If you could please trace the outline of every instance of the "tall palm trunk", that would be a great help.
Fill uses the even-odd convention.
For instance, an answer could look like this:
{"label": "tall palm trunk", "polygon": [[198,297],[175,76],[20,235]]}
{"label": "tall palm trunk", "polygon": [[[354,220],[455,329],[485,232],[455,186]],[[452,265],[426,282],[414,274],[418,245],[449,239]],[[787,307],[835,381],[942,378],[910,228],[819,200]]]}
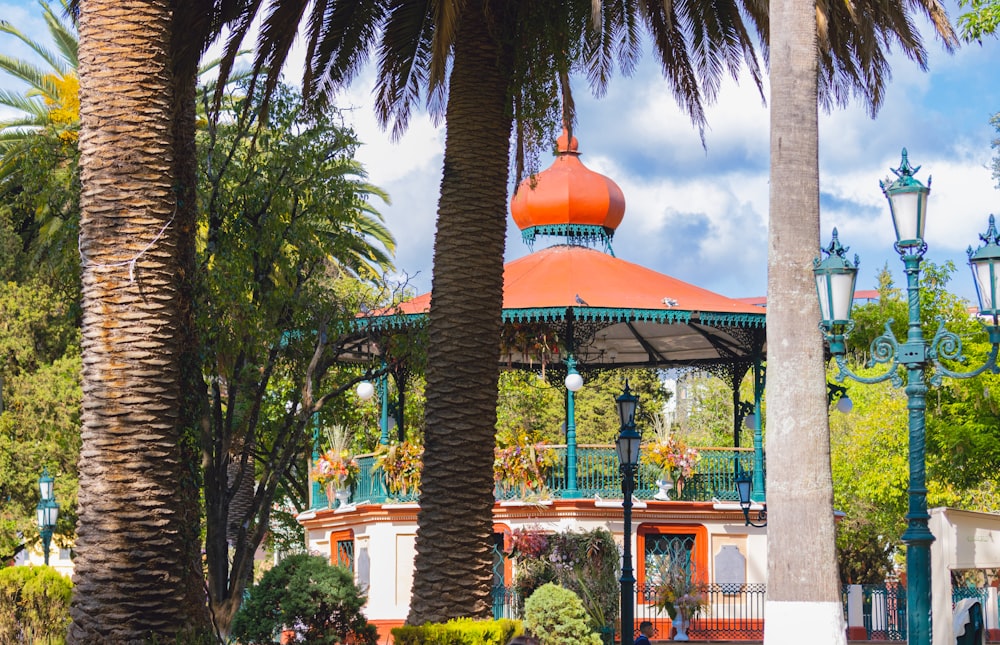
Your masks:
{"label": "tall palm trunk", "polygon": [[462,616],[485,617],[490,614],[492,509],[494,501],[492,471],[498,376],[511,117],[507,102],[511,59],[503,44],[507,3],[497,0],[479,0],[465,4],[456,40],[446,117],[447,130],[436,236],[429,330],[425,446],[416,547],[415,574],[408,623],[417,624]]}
{"label": "tall palm trunk", "polygon": [[764,641],[769,645],[796,645],[805,641],[818,644],[844,643],[846,637],[838,583],[834,535],[833,503],[823,344],[818,328],[819,308],[810,264],[819,246],[819,204],[816,12],[814,3],[793,0],[772,0],[770,4],[771,34],[771,176],[768,266],[767,348],[767,408],[768,594]]}
{"label": "tall palm trunk", "polygon": [[171,4],[170,0],[83,0],[80,15],[81,136],[80,141],[82,185],[80,237],[83,289],[83,401],[77,553],[69,639],[71,643],[141,642],[200,629],[204,624],[204,590],[195,583],[188,477],[181,449],[181,342],[186,336],[185,288],[179,271],[185,264],[185,216],[178,213],[174,190],[174,81],[170,64]]}

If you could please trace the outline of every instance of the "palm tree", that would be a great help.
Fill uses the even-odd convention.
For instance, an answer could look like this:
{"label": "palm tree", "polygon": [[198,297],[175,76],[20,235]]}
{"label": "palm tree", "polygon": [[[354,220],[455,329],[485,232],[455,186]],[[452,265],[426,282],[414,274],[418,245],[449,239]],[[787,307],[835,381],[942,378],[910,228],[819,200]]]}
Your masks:
{"label": "palm tree", "polygon": [[70,643],[125,642],[203,629],[207,624],[201,585],[196,583],[197,507],[182,443],[186,324],[184,307],[189,303],[183,283],[186,215],[176,188],[175,101],[179,100],[171,59],[172,13],[168,2],[85,0],[80,6],[81,196],[80,248],[83,265],[83,412],[75,591],[71,608]]}
{"label": "palm tree", "polygon": [[79,14],[81,202],[80,241],[83,281],[83,407],[77,550],[69,643],[130,642],[208,632],[209,622],[205,604],[199,536],[197,436],[206,398],[192,316],[196,216],[195,93],[199,58],[224,24],[241,10],[242,0],[217,0],[210,5],[192,0],[72,0],[71,10]]}
{"label": "palm tree", "polygon": [[[43,59],[50,69],[43,68],[24,60],[0,54],[0,69],[28,84],[29,90],[26,94],[0,89],[0,104],[18,110],[21,115],[0,122],[0,154],[5,154],[12,144],[22,141],[26,134],[51,126],[60,137],[74,142],[78,118],[77,41],[73,24],[59,18],[49,4],[43,2],[41,6],[50,37],[56,46],[55,52],[24,33],[15,26],[5,21],[0,21],[0,32],[13,36],[22,42]],[[66,0],[60,0],[64,12],[69,10]]]}
{"label": "palm tree", "polygon": [[[769,8],[763,3],[662,3],[658,2],[498,3],[488,0],[462,2],[407,0],[331,1],[315,4],[308,21],[306,91],[321,96],[352,77],[374,46],[380,55],[376,110],[384,125],[394,118],[396,131],[405,128],[411,105],[425,93],[433,109],[447,104],[447,135],[435,249],[427,383],[427,435],[410,623],[488,613],[492,484],[488,476],[493,444],[503,242],[511,114],[518,119],[518,136],[533,132],[521,122],[539,121],[559,122],[552,91],[580,60],[598,91],[612,74],[616,57],[627,73],[638,55],[640,27],[649,29],[664,72],[677,98],[699,128],[704,126],[703,102],[713,99],[724,73],[736,75],[744,62],[760,85],[752,33],[767,40]],[[843,103],[855,92],[876,109],[887,77],[885,48],[896,39],[907,54],[923,56],[923,47],[908,21],[909,6],[898,3],[861,7],[817,6],[826,19],[817,46],[821,67],[820,99],[827,105]],[[256,68],[269,70],[268,83],[274,84],[309,4],[306,0],[273,0],[261,34]],[[229,52],[234,52],[254,17],[249,12],[234,31]],[[924,9],[938,20],[943,14],[936,2],[925,0]],[[445,78],[448,60],[452,66],[450,79]]]}
{"label": "palm tree", "polygon": [[[767,469],[768,529],[768,592],[765,643],[796,643],[807,630],[811,641],[827,644],[844,643],[846,639],[836,563],[825,360],[822,336],[816,331],[820,312],[810,265],[819,245],[818,103],[842,102],[854,90],[873,112],[877,111],[888,72],[882,48],[895,37],[905,53],[925,67],[925,54],[917,33],[911,31],[904,7],[890,7],[883,13],[870,14],[867,6],[851,22],[843,17],[847,5],[811,5],[787,0],[771,2],[771,179],[769,228],[767,334],[768,346]],[[956,45],[955,36],[935,1],[921,3],[947,48]],[[864,43],[880,44],[873,50]]]}

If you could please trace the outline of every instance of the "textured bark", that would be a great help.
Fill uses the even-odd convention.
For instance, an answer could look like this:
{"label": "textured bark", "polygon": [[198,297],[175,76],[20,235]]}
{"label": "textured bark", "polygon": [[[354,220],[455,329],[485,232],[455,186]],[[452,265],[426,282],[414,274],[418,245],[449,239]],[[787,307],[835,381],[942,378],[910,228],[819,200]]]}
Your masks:
{"label": "textured bark", "polygon": [[[800,602],[804,610],[775,612],[775,622],[813,615],[816,606],[840,611],[834,536],[833,503],[823,345],[818,327],[819,310],[811,264],[819,249],[819,219],[816,22],[815,5],[795,0],[771,0],[771,177],[768,273],[767,342],[767,400],[768,603]],[[773,623],[769,609],[765,638],[770,645],[785,644],[790,633],[804,634]],[[808,631],[810,642],[844,643],[843,628],[830,630]]]}
{"label": "textured bark", "polygon": [[117,643],[142,642],[200,629],[204,624],[204,589],[195,582],[190,465],[184,460],[180,446],[182,419],[180,345],[185,336],[188,316],[183,271],[188,236],[180,229],[191,224],[178,210],[174,181],[174,81],[170,65],[171,3],[166,0],[86,0],[81,3],[80,26],[81,173],[82,177],[80,238],[83,290],[83,400],[77,545],[69,643]]}
{"label": "textured bark", "polygon": [[455,48],[447,111],[447,131],[435,247],[432,298],[429,320],[425,448],[416,547],[415,573],[408,621],[411,625],[463,616],[486,617],[491,613],[492,556],[489,544],[492,532],[493,483],[492,472],[497,391],[511,117],[508,106],[509,59],[498,39],[503,31],[505,2],[470,2],[464,7]]}

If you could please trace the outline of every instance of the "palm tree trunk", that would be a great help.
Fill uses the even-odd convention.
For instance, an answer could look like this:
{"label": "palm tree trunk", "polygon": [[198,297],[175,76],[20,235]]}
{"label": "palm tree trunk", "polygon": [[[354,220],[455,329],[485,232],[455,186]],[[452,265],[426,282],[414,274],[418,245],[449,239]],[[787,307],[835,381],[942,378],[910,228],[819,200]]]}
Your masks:
{"label": "palm tree trunk", "polygon": [[511,116],[507,101],[511,58],[501,42],[507,2],[483,0],[465,4],[456,40],[447,111],[447,132],[436,236],[428,350],[425,447],[416,546],[415,574],[408,620],[411,625],[463,616],[486,617],[490,616],[492,508],[494,503],[492,471],[500,346],[503,258],[505,241]]}
{"label": "palm tree trunk", "polygon": [[827,644],[845,643],[846,635],[838,583],[834,533],[833,502],[823,344],[818,328],[819,312],[811,265],[819,247],[819,207],[816,14],[814,4],[795,0],[773,0],[770,5],[771,29],[771,173],[767,315],[768,391],[767,412],[768,594],[764,641],[769,645],[790,645],[804,642]]}
{"label": "palm tree trunk", "polygon": [[185,334],[185,288],[181,278],[186,239],[174,189],[174,81],[170,64],[171,4],[169,0],[86,0],[81,3],[80,24],[81,175],[82,183],[80,236],[83,290],[83,399],[77,551],[69,639],[71,643],[143,642],[198,630],[204,626],[204,590],[195,584],[189,479],[180,444],[182,423],[180,346]]}

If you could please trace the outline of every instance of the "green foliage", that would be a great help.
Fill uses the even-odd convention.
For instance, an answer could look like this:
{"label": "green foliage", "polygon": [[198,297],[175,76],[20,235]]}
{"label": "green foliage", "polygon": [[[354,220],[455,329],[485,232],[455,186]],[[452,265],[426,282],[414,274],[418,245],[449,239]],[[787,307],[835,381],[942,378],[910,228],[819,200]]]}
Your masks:
{"label": "green foliage", "polygon": [[553,534],[540,534],[536,531],[517,532],[514,536],[514,556],[517,562],[515,584],[520,598],[527,598],[545,584],[554,582],[578,594],[588,616],[591,627],[595,630],[611,625],[618,614],[620,602],[620,554],[612,536],[605,528],[585,532],[571,531]]}
{"label": "green foliage", "polygon": [[[872,385],[847,385],[855,407],[850,415],[831,414],[831,453],[836,507],[846,513],[838,525],[837,541],[842,579],[852,582],[880,582],[892,568],[905,524],[909,473],[907,397],[905,391],[885,382]],[[949,505],[974,510],[992,510],[991,492],[997,488],[1000,465],[1000,401],[992,392],[1000,393],[1000,378],[986,373],[972,380],[945,379],[941,387],[931,387],[927,396],[926,432],[928,505]],[[921,277],[921,311],[925,337],[931,338],[938,327],[937,316],[962,339],[965,362],[949,361],[948,368],[963,372],[984,361],[989,347],[980,324],[968,314],[966,303],[945,290],[955,266],[925,262],[926,271]],[[905,340],[908,306],[885,268],[879,275],[879,301],[854,308],[856,327],[850,338],[848,364],[854,372],[871,377],[885,372],[883,363],[866,369],[861,363],[869,359],[871,342],[885,331],[885,322],[893,318],[892,330],[898,340]]]}
{"label": "green foliage", "polygon": [[322,557],[301,554],[288,557],[265,574],[259,584],[252,587],[233,623],[232,635],[245,643],[270,643],[283,626],[298,626],[297,643],[343,643],[347,642],[376,644],[377,632],[374,626],[368,624],[361,610],[366,600],[354,582],[352,573],[345,568],[331,565]]}
{"label": "green foliage", "polygon": [[547,583],[536,590],[525,602],[524,623],[527,630],[538,638],[543,645],[563,645],[567,643],[582,645],[601,645],[601,638],[593,629],[579,596],[572,591],[553,583]]}
{"label": "green foliage", "polygon": [[73,535],[75,520],[81,391],[81,363],[79,351],[79,333],[69,305],[47,285],[37,282],[25,283],[0,283],[0,435],[0,497],[4,502],[0,507],[0,558],[9,558],[25,542],[34,543],[39,532],[35,521],[35,507],[39,498],[37,481],[44,466],[55,478],[56,496],[61,508],[55,539],[58,545],[62,535]]}
{"label": "green foliage", "polygon": [[[652,416],[660,415],[669,395],[660,380],[658,371],[645,369],[590,372],[586,373],[584,387],[575,394],[575,414],[578,444],[612,444],[621,429],[614,398],[621,395],[627,379],[631,391],[639,397],[637,420],[637,429],[648,436],[652,431]],[[565,443],[565,436],[558,438],[557,443]]]}
{"label": "green foliage", "polygon": [[520,622],[508,619],[488,620],[456,619],[443,624],[429,623],[418,626],[404,626],[392,629],[395,645],[505,645],[513,637],[523,632]]}
{"label": "green foliage", "polygon": [[1000,2],[996,0],[959,0],[959,7],[970,9],[959,16],[958,23],[962,37],[966,42],[979,41],[986,36],[997,36],[998,27],[1000,27]]}
{"label": "green foliage", "polygon": [[30,643],[55,645],[63,643],[70,620],[69,609],[72,586],[70,580],[49,567],[20,566],[0,568],[0,643]]}

